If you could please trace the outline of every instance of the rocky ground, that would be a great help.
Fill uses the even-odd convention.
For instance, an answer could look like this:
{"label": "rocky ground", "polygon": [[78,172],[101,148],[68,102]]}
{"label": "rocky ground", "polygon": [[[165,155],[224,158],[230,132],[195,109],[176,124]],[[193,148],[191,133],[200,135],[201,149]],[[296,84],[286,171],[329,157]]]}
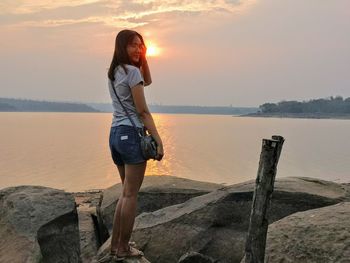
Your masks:
{"label": "rocky ground", "polygon": [[98,190],[88,190],[81,192],[71,192],[71,193],[74,197],[75,201],[78,206],[83,206],[94,207],[98,206],[100,199],[104,189],[100,189]]}
{"label": "rocky ground", "polygon": [[[144,253],[144,257],[124,260],[124,263],[196,263],[228,263],[243,262],[246,235],[248,229],[250,212],[255,185],[255,180],[233,185],[225,185],[196,181],[173,176],[146,176],[139,192],[137,214],[131,238]],[[22,263],[27,262],[54,263],[75,262],[79,263],[114,262],[108,255],[110,244],[114,210],[122,189],[121,184],[117,184],[105,189],[97,189],[70,193],[46,187],[32,186],[19,186],[0,189],[0,262]],[[276,178],[270,206],[268,210],[269,226],[266,247],[266,262],[321,263],[341,263],[350,262],[350,204],[350,183],[342,184],[306,177]]]}

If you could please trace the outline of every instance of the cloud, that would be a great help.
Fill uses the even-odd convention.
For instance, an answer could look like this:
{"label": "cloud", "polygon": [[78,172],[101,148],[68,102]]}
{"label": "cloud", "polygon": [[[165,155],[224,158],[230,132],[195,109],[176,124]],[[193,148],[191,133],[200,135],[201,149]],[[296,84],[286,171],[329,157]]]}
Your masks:
{"label": "cloud", "polygon": [[124,27],[129,28],[133,28],[145,25],[146,24],[148,23],[143,22],[135,22],[129,21],[126,19],[110,16],[112,17],[104,17],[97,16],[93,17],[88,17],[81,19],[61,19],[51,20],[51,19],[39,21],[26,21],[18,23],[14,26],[21,27],[55,27],[71,25],[77,24],[88,23],[102,23],[106,25],[113,26]]}
{"label": "cloud", "polygon": [[98,0],[59,0],[61,1],[53,0],[38,0],[34,1],[30,0],[22,0],[19,4],[17,0],[3,0],[0,4],[0,14],[14,14],[18,15],[25,14],[30,14],[40,12],[47,10],[60,8],[63,7],[72,7],[81,6],[102,1]]}
{"label": "cloud", "polygon": [[[172,1],[174,0],[162,1],[154,1],[150,0],[142,1],[138,0],[128,1],[112,1],[84,0],[54,1],[42,0],[34,1],[24,0],[19,4],[14,1],[5,0],[0,5],[0,19],[5,20],[7,26],[12,25],[19,27],[56,27],[75,24],[86,23],[101,23],[106,26],[119,28],[123,27],[134,28],[150,24],[157,21],[157,16],[162,16],[167,14],[192,15],[205,14],[216,15],[224,13],[237,13],[241,12],[257,1],[255,0],[232,0],[234,1],[222,0],[206,1],[192,0]],[[85,14],[87,6],[93,6],[99,6],[99,14],[93,14],[93,7],[89,9],[90,14],[87,14],[83,17],[77,15],[77,10],[85,8],[81,13]],[[76,11],[69,18],[62,9],[74,9]],[[61,18],[57,13],[61,9]],[[8,18],[13,14],[13,19]],[[57,10],[53,18],[53,12]],[[105,11],[102,14],[101,9]]]}

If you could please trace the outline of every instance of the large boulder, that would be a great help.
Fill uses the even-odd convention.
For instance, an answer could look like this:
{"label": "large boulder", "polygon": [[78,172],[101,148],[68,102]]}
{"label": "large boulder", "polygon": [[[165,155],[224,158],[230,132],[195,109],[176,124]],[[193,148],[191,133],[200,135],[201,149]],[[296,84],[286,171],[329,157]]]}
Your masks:
{"label": "large boulder", "polygon": [[40,186],[17,186],[5,188],[0,191],[0,262],[7,263],[15,263],[48,262],[52,263],[65,262],[81,262],[80,257],[78,219],[75,201],[72,195],[61,190]]}
{"label": "large boulder", "polygon": [[268,229],[265,257],[265,262],[285,262],[302,263],[306,262],[311,263],[329,262],[336,263],[350,262],[350,202],[343,202],[331,206],[295,213],[271,224]]}
{"label": "large boulder", "polygon": [[[239,262],[243,256],[250,215],[253,194],[255,186],[255,179],[244,183],[223,187],[206,194],[192,198],[183,203],[170,206],[154,211],[140,214],[136,219],[131,239],[135,241],[148,259],[152,262],[172,263],[178,261],[183,254],[190,251],[194,251],[210,257],[223,263],[228,262],[232,263]],[[342,185],[327,181],[309,178],[295,178],[282,178],[276,180],[271,204],[268,212],[269,224],[296,212],[332,205],[345,200],[347,192]],[[107,246],[110,242],[110,237],[107,241]]]}
{"label": "large boulder", "polygon": [[[172,176],[162,175],[160,176],[145,176],[138,194],[137,215],[143,212],[151,212],[172,205],[182,203],[191,198],[197,196],[202,195],[224,186],[219,184],[198,181]],[[111,235],[113,223],[114,214],[117,202],[122,191],[122,184],[119,183],[104,190],[100,203],[97,207],[98,222],[99,226],[100,239],[104,241]]]}

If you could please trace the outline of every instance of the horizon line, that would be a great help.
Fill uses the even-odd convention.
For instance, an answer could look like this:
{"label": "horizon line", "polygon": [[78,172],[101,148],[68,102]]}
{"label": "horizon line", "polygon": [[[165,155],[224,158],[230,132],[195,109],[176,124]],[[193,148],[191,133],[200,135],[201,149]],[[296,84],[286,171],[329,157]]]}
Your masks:
{"label": "horizon line", "polygon": [[[2,98],[6,99],[25,100],[37,101],[44,102],[49,102],[64,103],[68,103],[87,104],[113,104],[110,102],[93,102],[73,101],[66,101],[60,100],[60,101],[48,99],[42,99],[24,98],[4,97],[0,97],[0,99]],[[168,104],[157,103],[151,102],[153,103],[148,103],[149,106],[182,106],[187,107],[185,106],[198,107],[224,107],[243,108],[259,108],[259,106],[234,106],[233,104],[227,105],[216,105],[212,106],[206,105],[194,105]]]}

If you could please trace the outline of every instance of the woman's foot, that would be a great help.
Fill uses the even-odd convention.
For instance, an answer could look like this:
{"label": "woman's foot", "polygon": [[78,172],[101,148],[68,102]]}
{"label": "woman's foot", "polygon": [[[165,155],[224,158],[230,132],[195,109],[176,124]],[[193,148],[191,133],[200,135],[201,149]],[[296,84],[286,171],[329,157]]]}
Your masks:
{"label": "woman's foot", "polygon": [[136,242],[132,241],[129,241],[128,244],[133,247],[136,247]]}
{"label": "woman's foot", "polygon": [[[110,255],[116,255],[118,250],[116,248],[114,251],[114,249],[110,251]],[[136,242],[132,241],[129,241],[128,244],[133,247],[136,247]]]}
{"label": "woman's foot", "polygon": [[140,257],[144,255],[145,254],[141,251],[129,245],[128,248],[129,249],[125,251],[119,250],[118,250],[117,254],[117,258],[122,259],[120,258],[131,257]]}

